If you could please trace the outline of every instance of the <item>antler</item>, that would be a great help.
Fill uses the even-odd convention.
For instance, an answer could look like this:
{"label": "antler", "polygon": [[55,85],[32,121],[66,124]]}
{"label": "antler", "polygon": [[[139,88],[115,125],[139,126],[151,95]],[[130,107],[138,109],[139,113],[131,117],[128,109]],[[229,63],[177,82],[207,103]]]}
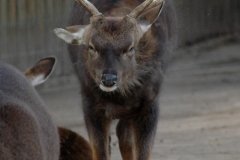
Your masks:
{"label": "antler", "polygon": [[151,4],[153,0],[145,0],[145,1],[134,9],[128,16],[133,18],[137,18],[139,14],[141,14],[143,10]]}
{"label": "antler", "polygon": [[145,0],[145,1],[134,9],[128,16],[132,18],[137,18],[148,6],[152,3],[156,3],[156,1],[158,1],[158,3],[160,3],[164,1],[164,0]]}
{"label": "antler", "polygon": [[76,0],[77,2],[83,6],[84,6],[84,8],[88,10],[93,16],[98,15],[100,15],[101,14],[93,4],[87,0]]}

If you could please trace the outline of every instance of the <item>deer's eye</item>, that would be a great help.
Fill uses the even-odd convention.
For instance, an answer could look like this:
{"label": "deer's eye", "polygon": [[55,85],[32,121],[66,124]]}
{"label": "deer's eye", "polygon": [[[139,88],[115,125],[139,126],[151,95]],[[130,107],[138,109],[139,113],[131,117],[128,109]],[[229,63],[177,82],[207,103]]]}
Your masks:
{"label": "deer's eye", "polygon": [[128,52],[131,52],[135,50],[135,48],[133,47],[131,47]]}
{"label": "deer's eye", "polygon": [[89,45],[88,48],[89,51],[94,51],[94,48],[93,47]]}
{"label": "deer's eye", "polygon": [[88,51],[89,55],[96,57],[98,55],[96,49],[91,45],[88,46]]}
{"label": "deer's eye", "polygon": [[134,53],[135,48],[133,47],[131,47],[126,54],[127,54],[127,56],[131,57],[135,54]]}

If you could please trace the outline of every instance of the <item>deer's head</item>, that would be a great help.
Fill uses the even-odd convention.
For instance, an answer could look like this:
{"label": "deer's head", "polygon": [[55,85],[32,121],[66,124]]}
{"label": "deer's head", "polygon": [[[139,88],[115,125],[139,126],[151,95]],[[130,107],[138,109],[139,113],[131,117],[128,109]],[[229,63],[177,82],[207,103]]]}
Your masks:
{"label": "deer's head", "polygon": [[163,0],[147,0],[138,6],[129,14],[124,17],[106,17],[98,11],[93,4],[86,0],[77,0],[77,2],[84,6],[92,15],[90,19],[90,24],[86,25],[81,25],[71,26],[64,29],[60,28],[55,29],[54,31],[58,37],[70,44],[77,45],[85,45],[87,49],[85,59],[85,64],[91,76],[99,87],[104,91],[108,92],[116,90],[118,88],[124,90],[136,81],[134,77],[135,75],[135,69],[137,65],[136,59],[136,55],[138,51],[138,43],[141,38],[149,29],[159,15],[163,6],[164,2]]}

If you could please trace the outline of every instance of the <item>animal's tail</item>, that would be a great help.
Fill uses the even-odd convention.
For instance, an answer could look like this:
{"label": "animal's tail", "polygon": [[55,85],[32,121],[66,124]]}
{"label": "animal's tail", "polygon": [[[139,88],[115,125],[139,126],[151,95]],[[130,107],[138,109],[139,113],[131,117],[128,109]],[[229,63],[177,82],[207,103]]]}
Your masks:
{"label": "animal's tail", "polygon": [[60,160],[92,160],[92,151],[90,145],[87,140],[86,140],[81,136],[74,132],[68,129],[60,127],[58,127],[58,129],[60,140]]}

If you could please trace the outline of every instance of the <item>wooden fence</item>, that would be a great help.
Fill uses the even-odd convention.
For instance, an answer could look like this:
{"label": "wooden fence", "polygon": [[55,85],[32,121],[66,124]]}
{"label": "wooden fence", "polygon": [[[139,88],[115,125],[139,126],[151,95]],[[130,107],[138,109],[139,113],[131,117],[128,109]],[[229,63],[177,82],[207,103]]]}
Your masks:
{"label": "wooden fence", "polygon": [[217,38],[223,36],[233,36],[240,33],[240,0],[174,0],[177,12],[178,21],[179,29],[178,34],[179,32],[178,38],[179,38],[178,42],[180,46],[192,45],[196,43],[204,41],[208,39]]}
{"label": "wooden fence", "polygon": [[[67,45],[56,37],[53,32],[54,28],[66,26],[74,0],[0,0],[0,60],[11,63],[12,64],[23,70],[40,58],[52,55],[58,57],[58,64],[51,79],[54,80],[51,85],[63,85],[75,82],[72,66],[70,62],[66,47]],[[233,36],[240,33],[240,0],[174,0],[179,26],[179,39],[179,46],[183,46],[190,45],[209,39],[228,35]]]}
{"label": "wooden fence", "polygon": [[0,0],[0,60],[10,63],[16,66],[22,70],[26,69],[29,66],[39,59],[48,56],[56,56],[58,60],[57,66],[54,72],[53,78],[54,76],[57,81],[56,85],[68,83],[68,77],[73,75],[72,67],[70,63],[68,54],[67,53],[66,44],[58,39],[53,32],[53,29],[59,27],[63,27],[67,25],[67,20],[74,1],[68,0]]}

